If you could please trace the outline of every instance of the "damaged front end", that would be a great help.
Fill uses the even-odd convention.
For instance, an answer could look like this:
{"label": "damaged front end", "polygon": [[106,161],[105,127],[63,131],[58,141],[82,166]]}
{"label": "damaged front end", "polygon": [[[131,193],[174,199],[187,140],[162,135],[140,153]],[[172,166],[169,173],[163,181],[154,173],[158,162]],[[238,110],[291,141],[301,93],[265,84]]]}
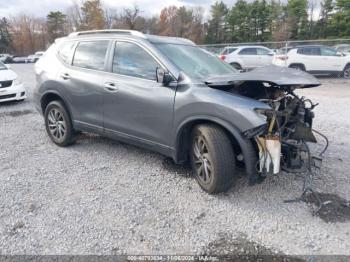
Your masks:
{"label": "damaged front end", "polygon": [[[310,151],[307,142],[317,143],[313,130],[314,109],[317,105],[309,99],[296,95],[294,91],[299,88],[306,88],[320,86],[319,81],[309,74],[292,69],[271,66],[251,71],[247,73],[243,73],[228,77],[212,78],[207,80],[206,84],[211,87],[254,99],[269,105],[271,109],[264,109],[256,108],[255,111],[262,117],[266,119],[266,124],[244,132],[245,137],[254,140],[256,144],[256,148],[259,160],[256,164],[257,175],[263,178],[270,174],[275,174],[279,173],[281,169],[288,172],[303,172],[308,170],[311,164],[320,164],[321,157],[311,157]],[[259,181],[256,178],[252,181]]]}
{"label": "damaged front end", "polygon": [[[296,96],[293,91],[294,87],[274,87],[278,88],[271,97],[259,99],[271,105],[271,110],[263,110],[257,109],[258,112],[266,117],[267,126],[265,130],[255,137],[259,150],[259,171],[264,177],[268,174],[277,174],[282,169],[288,172],[301,172],[306,171],[307,167],[308,155],[309,150],[306,142],[316,143],[317,141],[312,131],[312,127],[314,115],[313,110],[316,105],[311,102],[311,100]],[[263,88],[274,88],[272,86]]]}

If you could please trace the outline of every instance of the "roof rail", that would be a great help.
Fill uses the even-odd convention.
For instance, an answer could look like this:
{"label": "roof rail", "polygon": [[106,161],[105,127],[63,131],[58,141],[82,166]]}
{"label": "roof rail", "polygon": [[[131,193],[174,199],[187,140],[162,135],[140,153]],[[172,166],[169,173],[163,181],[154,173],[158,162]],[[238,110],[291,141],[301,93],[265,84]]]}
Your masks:
{"label": "roof rail", "polygon": [[104,30],[94,30],[84,31],[74,32],[70,34],[69,33],[69,37],[79,36],[81,35],[100,34],[127,34],[137,36],[144,38],[146,38],[146,36],[142,33],[138,31],[133,30],[115,29],[106,29]]}

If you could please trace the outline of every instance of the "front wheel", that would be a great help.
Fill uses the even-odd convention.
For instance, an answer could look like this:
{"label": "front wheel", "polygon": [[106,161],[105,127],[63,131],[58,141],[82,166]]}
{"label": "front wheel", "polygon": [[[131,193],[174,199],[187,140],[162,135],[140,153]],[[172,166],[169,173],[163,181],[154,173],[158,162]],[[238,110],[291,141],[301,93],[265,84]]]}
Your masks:
{"label": "front wheel", "polygon": [[305,67],[303,65],[295,64],[293,65],[292,65],[289,67],[297,70],[300,71],[305,71]]}
{"label": "front wheel", "polygon": [[231,187],[238,176],[235,173],[236,166],[235,161],[235,156],[231,142],[225,131],[214,125],[206,124],[197,126],[193,129],[191,139],[192,140],[190,154],[191,165],[195,178],[202,189],[208,193],[213,194],[227,191]]}
{"label": "front wheel", "polygon": [[348,66],[344,69],[343,73],[343,77],[346,79],[350,79],[350,66]]}
{"label": "front wheel", "polygon": [[56,144],[63,147],[67,146],[75,142],[75,132],[72,126],[71,120],[68,112],[62,102],[58,101],[51,101],[47,106],[44,114],[46,130],[51,140]]}

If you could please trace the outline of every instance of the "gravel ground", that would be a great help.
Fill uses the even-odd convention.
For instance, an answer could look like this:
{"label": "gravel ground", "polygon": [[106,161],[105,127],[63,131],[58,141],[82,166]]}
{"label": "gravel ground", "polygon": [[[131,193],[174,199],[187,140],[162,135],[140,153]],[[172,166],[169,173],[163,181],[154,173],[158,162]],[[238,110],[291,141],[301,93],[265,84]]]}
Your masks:
{"label": "gravel ground", "polygon": [[[259,247],[262,252],[292,255],[319,254],[339,254],[350,255],[350,221],[329,223],[311,214],[311,206],[305,203],[282,203],[287,199],[295,198],[301,193],[302,179],[294,175],[283,173],[279,176],[268,177],[263,184],[251,187],[242,182],[228,193],[214,196],[204,193],[190,176],[188,168],[175,166],[161,155],[94,135],[82,135],[74,146],[63,149],[52,144],[45,132],[43,119],[34,109],[31,100],[35,79],[32,65],[12,65],[12,68],[22,77],[30,97],[22,103],[8,103],[0,105],[0,254],[188,254],[232,252],[236,251],[232,243],[242,240]],[[299,91],[320,104],[316,110],[315,127],[327,135],[331,144],[325,156],[324,164],[315,181],[315,189],[320,192],[335,194],[345,199],[350,199],[350,138],[350,82],[342,79],[322,79],[323,85],[318,88]],[[240,249],[246,249],[241,243]]]}

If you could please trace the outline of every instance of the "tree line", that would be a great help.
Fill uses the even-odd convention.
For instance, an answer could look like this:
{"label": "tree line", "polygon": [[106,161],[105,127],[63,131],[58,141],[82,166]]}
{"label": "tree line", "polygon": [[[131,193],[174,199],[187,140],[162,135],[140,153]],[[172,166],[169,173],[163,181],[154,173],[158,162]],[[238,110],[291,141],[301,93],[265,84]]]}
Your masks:
{"label": "tree line", "polygon": [[350,37],[350,0],[324,0],[318,5],[316,0],[290,0],[286,1],[274,0],[237,0],[233,6],[229,7],[222,1],[218,1],[211,6],[209,19],[203,18],[204,10],[199,6],[183,6],[179,7],[173,6],[164,7],[159,14],[152,17],[142,16],[142,10],[137,6],[116,10],[103,5],[101,0],[86,0],[80,3],[76,2],[64,12],[58,11],[52,11],[44,18],[23,14],[11,17],[4,17],[0,19],[0,53],[11,52],[20,55],[27,55],[38,50],[45,50],[55,39],[66,35],[74,31],[100,29],[129,29],[141,31],[145,33],[169,36],[187,37],[198,44],[208,43],[247,42],[253,42],[338,38]]}

